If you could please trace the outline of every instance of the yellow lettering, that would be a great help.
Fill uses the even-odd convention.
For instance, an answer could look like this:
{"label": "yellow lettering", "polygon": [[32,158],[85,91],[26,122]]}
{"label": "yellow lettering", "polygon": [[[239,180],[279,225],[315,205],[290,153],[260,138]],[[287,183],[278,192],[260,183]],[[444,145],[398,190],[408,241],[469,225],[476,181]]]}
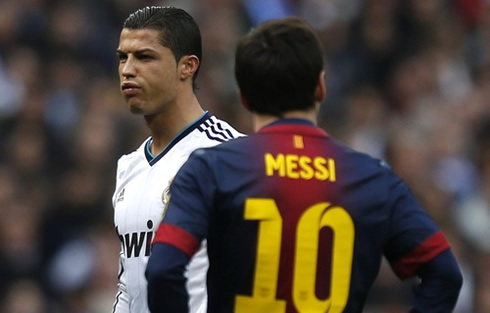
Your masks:
{"label": "yellow lettering", "polygon": [[268,176],[273,176],[275,172],[279,172],[278,173],[280,177],[284,177],[285,175],[285,166],[284,155],[282,154],[278,154],[276,159],[272,154],[268,153],[263,157],[265,158],[266,174]]}
{"label": "yellow lettering", "polygon": [[329,169],[330,171],[330,175],[329,180],[332,182],[336,181],[336,172],[335,163],[334,159],[329,158],[328,161]]}
{"label": "yellow lettering", "polygon": [[272,176],[276,175],[280,177],[287,177],[293,179],[302,179],[309,180],[314,178],[321,181],[328,180],[332,182],[336,181],[336,177],[335,160],[330,158],[326,159],[322,157],[316,157],[312,159],[311,157],[303,155],[289,154],[285,155],[280,153],[274,156],[270,153],[266,153],[264,156],[266,176]]}
{"label": "yellow lettering", "polygon": [[298,155],[294,155],[290,154],[288,155],[286,155],[286,165],[287,177],[295,179],[299,178],[299,173],[297,172],[298,166]]}
{"label": "yellow lettering", "polygon": [[300,177],[303,179],[308,180],[312,179],[314,174],[313,168],[311,166],[312,161],[310,157],[306,156],[301,156],[299,159],[299,165],[301,169],[300,173]]}
{"label": "yellow lettering", "polygon": [[329,172],[325,165],[327,164],[327,162],[325,158],[320,157],[316,157],[313,161],[314,167],[316,170],[315,174],[315,178],[319,180],[325,180],[328,178],[329,174]]}

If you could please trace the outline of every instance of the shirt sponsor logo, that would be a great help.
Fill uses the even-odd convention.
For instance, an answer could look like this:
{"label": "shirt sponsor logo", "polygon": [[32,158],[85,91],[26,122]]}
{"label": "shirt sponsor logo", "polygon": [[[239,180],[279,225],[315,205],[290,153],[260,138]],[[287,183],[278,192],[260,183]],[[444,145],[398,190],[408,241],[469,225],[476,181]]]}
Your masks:
{"label": "shirt sponsor logo", "polygon": [[151,245],[154,234],[151,230],[153,226],[153,221],[148,219],[147,226],[150,231],[134,232],[124,234],[120,234],[117,226],[116,231],[118,232],[120,241],[121,241],[124,255],[128,258],[135,257],[139,257],[143,254],[145,256],[149,256],[151,251]]}

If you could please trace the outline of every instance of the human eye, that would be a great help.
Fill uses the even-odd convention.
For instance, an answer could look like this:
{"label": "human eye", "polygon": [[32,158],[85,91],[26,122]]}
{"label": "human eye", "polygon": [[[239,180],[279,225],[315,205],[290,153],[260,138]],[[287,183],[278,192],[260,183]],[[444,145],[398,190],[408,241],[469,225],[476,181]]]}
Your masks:
{"label": "human eye", "polygon": [[148,53],[141,53],[136,55],[137,59],[144,61],[148,61],[154,59],[153,56]]}
{"label": "human eye", "polygon": [[127,59],[127,54],[119,51],[117,52],[117,56],[118,58],[120,63],[122,63],[126,61]]}

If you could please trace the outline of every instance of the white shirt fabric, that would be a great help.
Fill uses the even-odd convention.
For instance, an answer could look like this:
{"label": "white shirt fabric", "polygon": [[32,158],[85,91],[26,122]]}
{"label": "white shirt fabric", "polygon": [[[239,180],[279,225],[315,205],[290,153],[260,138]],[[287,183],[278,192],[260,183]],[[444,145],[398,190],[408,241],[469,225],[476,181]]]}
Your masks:
{"label": "white shirt fabric", "polygon": [[[215,117],[206,112],[203,116],[185,129],[171,141],[169,145],[157,156],[153,157],[149,149],[152,138],[146,139],[140,147],[132,153],[122,156],[118,161],[117,167],[116,188],[112,199],[115,212],[114,217],[115,227],[121,241],[120,264],[118,279],[118,289],[112,313],[148,313],[147,296],[147,282],[145,276],[145,270],[150,252],[151,242],[164,214],[164,209],[170,183],[180,167],[188,158],[191,152],[198,148],[213,146],[237,137],[244,136],[226,122]],[[199,251],[192,259],[187,269],[187,286],[190,297],[190,313],[206,313],[207,303],[206,276],[208,265],[206,242],[203,242]]]}

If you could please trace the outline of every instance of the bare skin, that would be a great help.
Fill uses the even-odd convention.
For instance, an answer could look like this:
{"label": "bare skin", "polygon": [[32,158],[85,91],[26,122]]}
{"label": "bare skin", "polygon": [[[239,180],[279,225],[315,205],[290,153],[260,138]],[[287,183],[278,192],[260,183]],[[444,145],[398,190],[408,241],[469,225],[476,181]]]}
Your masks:
{"label": "bare skin", "polygon": [[130,30],[126,28],[121,31],[119,45],[117,52],[119,59],[119,75],[121,92],[128,105],[129,110],[133,113],[143,115],[150,130],[153,141],[151,151],[153,155],[158,155],[178,133],[191,123],[200,117],[204,112],[193,91],[192,78],[199,65],[199,59],[193,55],[183,56],[180,60],[176,61],[174,56],[170,49],[161,45],[158,31],[151,29]]}

